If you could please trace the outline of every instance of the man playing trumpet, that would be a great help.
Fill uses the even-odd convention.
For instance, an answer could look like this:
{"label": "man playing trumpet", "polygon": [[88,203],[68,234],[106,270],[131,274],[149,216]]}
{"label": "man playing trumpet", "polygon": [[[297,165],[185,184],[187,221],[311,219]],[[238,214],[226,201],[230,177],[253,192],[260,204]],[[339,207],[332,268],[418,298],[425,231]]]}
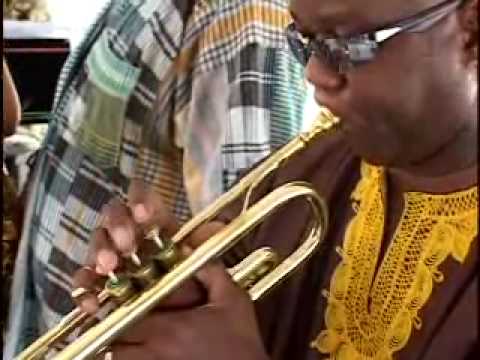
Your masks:
{"label": "man playing trumpet", "polygon": [[[114,359],[320,359],[467,359],[473,356],[476,339],[477,293],[476,289],[477,185],[477,76],[478,52],[477,1],[399,0],[293,0],[290,7],[295,22],[287,28],[291,49],[306,67],[308,80],[315,86],[315,98],[341,118],[340,131],[319,140],[261,184],[257,192],[259,196],[288,181],[305,180],[311,183],[329,202],[331,222],[324,248],[287,284],[258,305],[256,314],[245,293],[234,285],[219,264],[208,265],[195,276],[206,290],[207,296],[200,305],[182,310],[154,312],[110,347]],[[139,227],[156,223],[168,234],[175,232],[175,225],[161,204],[139,186],[134,190],[127,206],[112,202],[104,211],[105,220],[95,234],[96,247],[91,260],[92,270],[82,269],[76,274],[76,285],[88,289],[99,274],[107,275],[141,245],[135,235]],[[242,243],[245,249],[270,244],[286,253],[295,247],[305,223],[306,213],[298,204],[288,204]],[[205,225],[192,235],[191,244],[198,244],[232,218],[236,212],[228,208],[216,222]],[[76,299],[84,309],[92,312],[97,301],[87,293]],[[181,303],[194,286],[190,283],[165,304]]]}
{"label": "man playing trumpet", "polygon": [[[295,21],[287,28],[291,49],[306,67],[308,80],[314,85],[316,100],[341,118],[340,130],[317,141],[261,183],[256,189],[254,197],[262,196],[283,183],[298,180],[309,181],[329,203],[331,223],[322,250],[295,276],[254,308],[245,293],[234,284],[220,264],[209,264],[196,274],[196,278],[110,346],[107,353],[115,359],[208,359],[212,360],[321,359],[473,359],[476,344],[477,266],[476,248],[477,228],[477,81],[478,43],[477,0],[388,0],[291,0],[291,11]],[[113,200],[103,211],[104,219],[95,233],[89,265],[76,273],[74,294],[78,303],[86,311],[93,312],[97,306],[91,291],[97,278],[114,272],[142,246],[140,232],[155,223],[168,236],[177,231],[173,218],[150,190],[133,183],[127,206]],[[270,243],[285,255],[297,245],[308,218],[306,210],[293,201],[265,222],[226,258],[241,256],[250,249]],[[198,228],[189,240],[189,247],[195,247],[221,228],[239,212],[233,205],[224,211],[215,221]]]}

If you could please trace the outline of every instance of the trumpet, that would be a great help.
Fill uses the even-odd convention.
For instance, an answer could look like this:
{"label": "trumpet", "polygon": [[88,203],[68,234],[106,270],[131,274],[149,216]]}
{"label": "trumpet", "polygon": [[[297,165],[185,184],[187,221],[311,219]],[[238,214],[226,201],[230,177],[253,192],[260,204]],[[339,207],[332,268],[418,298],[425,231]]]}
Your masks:
{"label": "trumpet", "polygon": [[[161,239],[157,228],[147,233],[146,238],[156,244],[160,251],[150,254],[146,265],[139,266],[135,271],[111,276],[98,296],[99,302],[102,306],[114,300],[115,307],[105,318],[99,321],[81,334],[71,343],[56,353],[53,358],[60,360],[75,359],[88,359],[94,357],[103,351],[130,326],[141,319],[164,299],[189,279],[203,266],[212,260],[219,259],[269,216],[292,199],[301,198],[305,199],[311,210],[311,219],[300,246],[284,259],[280,260],[274,249],[267,247],[257,249],[237,264],[228,270],[233,280],[247,291],[253,301],[257,300],[281,283],[313,254],[319,247],[326,233],[328,224],[328,211],[325,202],[308,183],[296,181],[280,186],[253,204],[250,203],[254,189],[267,176],[279,168],[281,164],[306,147],[314,139],[335,129],[340,120],[327,109],[323,107],[309,131],[302,133],[268,157],[239,181],[227,192],[189,221],[170,239]],[[42,360],[73,332],[92,322],[92,317],[83,312],[79,308],[75,308],[54,327],[17,356],[16,360]],[[199,226],[215,218],[221,210],[239,199],[243,202],[243,207],[239,215],[219,232],[208,239],[187,256],[183,256],[179,250],[182,241]]]}

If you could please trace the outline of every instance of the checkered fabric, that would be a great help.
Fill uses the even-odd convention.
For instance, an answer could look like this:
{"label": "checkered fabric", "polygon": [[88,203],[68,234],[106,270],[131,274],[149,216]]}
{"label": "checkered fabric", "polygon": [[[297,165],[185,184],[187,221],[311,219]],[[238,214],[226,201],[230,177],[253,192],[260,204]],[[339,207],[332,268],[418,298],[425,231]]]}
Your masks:
{"label": "checkered fabric", "polygon": [[38,154],[26,217],[24,234],[16,266],[9,330],[3,359],[8,359],[57,322],[74,306],[70,299],[71,275],[85,261],[90,235],[97,223],[101,206],[115,196],[125,199],[130,180],[138,178],[155,188],[182,222],[209,203],[229,187],[242,172],[300,131],[303,106],[306,92],[302,69],[289,53],[283,29],[290,20],[286,0],[114,0],[108,5],[64,66],[54,102],[54,115],[44,144]]}

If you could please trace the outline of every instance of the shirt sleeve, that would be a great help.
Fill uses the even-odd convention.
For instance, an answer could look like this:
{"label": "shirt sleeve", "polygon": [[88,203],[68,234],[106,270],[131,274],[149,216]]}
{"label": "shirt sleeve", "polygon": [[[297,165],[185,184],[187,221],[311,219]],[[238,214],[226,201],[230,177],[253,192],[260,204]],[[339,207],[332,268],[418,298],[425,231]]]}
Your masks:
{"label": "shirt sleeve", "polygon": [[175,133],[174,129],[175,119],[187,105],[181,101],[180,86],[181,79],[184,73],[180,64],[180,55],[185,38],[186,27],[192,12],[192,2],[188,0],[164,0],[147,2],[141,5],[140,12],[146,14],[143,29],[137,36],[133,45],[139,52],[137,64],[141,70],[135,92],[130,99],[129,111],[126,115],[130,121],[126,121],[124,132],[128,137],[123,145],[124,151],[132,154],[120,165],[121,171],[128,179],[141,181],[162,195],[165,202],[180,220],[185,220],[190,214],[183,187],[182,149],[175,145],[174,137]]}

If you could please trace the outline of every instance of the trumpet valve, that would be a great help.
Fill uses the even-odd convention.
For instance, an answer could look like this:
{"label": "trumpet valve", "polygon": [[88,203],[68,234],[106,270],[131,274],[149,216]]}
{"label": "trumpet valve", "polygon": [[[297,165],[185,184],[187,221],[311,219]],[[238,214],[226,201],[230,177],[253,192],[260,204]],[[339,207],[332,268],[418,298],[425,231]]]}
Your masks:
{"label": "trumpet valve", "polygon": [[132,278],[134,282],[138,284],[141,288],[147,288],[153,285],[160,276],[158,268],[153,261],[146,265],[139,268],[135,271],[131,273]]}
{"label": "trumpet valve", "polygon": [[163,249],[168,246],[167,245],[165,241],[160,237],[160,232],[158,227],[154,227],[147,232],[145,236],[145,239],[151,240],[160,248],[158,249]]}
{"label": "trumpet valve", "polygon": [[160,266],[162,269],[167,270],[173,268],[180,258],[178,249],[176,245],[168,238],[164,238],[160,236],[160,232],[158,227],[153,227],[145,236],[146,239],[151,240],[156,244],[160,251],[154,254],[152,257]]}
{"label": "trumpet valve", "polygon": [[168,246],[157,253],[153,255],[153,259],[158,262],[161,267],[165,270],[168,270],[172,268],[177,264],[180,259],[180,255],[177,246],[170,242]]}
{"label": "trumpet valve", "polygon": [[105,291],[113,298],[115,302],[123,302],[129,299],[133,295],[135,291],[132,283],[130,279],[124,275],[116,276],[115,274],[115,279],[110,278],[105,285]]}
{"label": "trumpet valve", "polygon": [[130,254],[130,258],[133,263],[134,264],[138,267],[140,267],[142,264],[142,262],[139,256],[134,252]]}

